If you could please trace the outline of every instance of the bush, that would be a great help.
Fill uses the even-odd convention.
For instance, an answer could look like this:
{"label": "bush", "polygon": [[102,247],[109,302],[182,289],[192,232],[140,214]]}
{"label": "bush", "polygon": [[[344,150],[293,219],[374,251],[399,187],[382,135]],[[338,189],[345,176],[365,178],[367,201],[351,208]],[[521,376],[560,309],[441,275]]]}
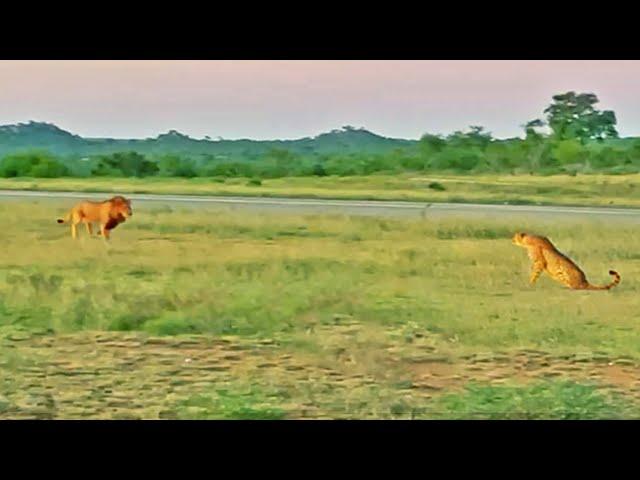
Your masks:
{"label": "bush", "polygon": [[452,170],[469,171],[475,168],[480,162],[482,158],[481,154],[476,150],[461,148],[447,148],[435,157],[432,163],[431,167],[440,170]]}
{"label": "bush", "polygon": [[177,177],[190,178],[198,176],[193,161],[188,160],[175,156],[164,156],[159,160],[158,165],[159,170],[158,175],[166,177]]}
{"label": "bush", "polygon": [[553,155],[561,165],[573,164],[586,161],[588,153],[581,143],[576,140],[565,140],[558,143],[553,150]]}
{"label": "bush", "polygon": [[207,166],[203,170],[204,176],[219,177],[253,177],[255,173],[252,164],[240,162],[225,162]]}
{"label": "bush", "polygon": [[47,153],[32,152],[30,153],[20,153],[6,156],[0,163],[0,176],[5,178],[16,177],[26,177],[49,178],[68,176],[70,172],[68,168],[53,157]]}
{"label": "bush", "polygon": [[312,175],[315,176],[327,176],[328,174],[323,165],[319,164],[315,164],[313,167],[312,171]]}
{"label": "bush", "polygon": [[445,191],[446,189],[443,185],[438,182],[431,182],[428,186],[428,188],[433,190],[440,191]]}
{"label": "bush", "polygon": [[112,176],[141,177],[156,175],[160,170],[157,164],[149,160],[143,155],[136,152],[122,152],[98,157],[98,161],[92,172],[93,175],[102,176]]}
{"label": "bush", "polygon": [[512,419],[559,419],[563,420],[584,419],[618,419],[627,417],[629,412],[635,412],[634,407],[625,399],[616,395],[608,394],[591,385],[585,385],[569,381],[541,381],[528,385],[508,385],[500,386],[471,384],[467,386],[464,392],[444,395],[438,399],[433,407],[440,412],[447,412],[446,416],[461,419],[491,419],[495,420]]}

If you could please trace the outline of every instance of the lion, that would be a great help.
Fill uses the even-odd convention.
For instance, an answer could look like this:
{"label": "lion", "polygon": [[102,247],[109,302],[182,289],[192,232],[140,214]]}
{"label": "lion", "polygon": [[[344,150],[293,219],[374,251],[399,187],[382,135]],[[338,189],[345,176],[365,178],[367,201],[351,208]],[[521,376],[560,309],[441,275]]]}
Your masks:
{"label": "lion", "polygon": [[620,283],[621,277],[616,271],[610,269],[609,274],[614,277],[613,281],[609,284],[604,286],[595,286],[589,283],[584,273],[573,261],[557,250],[548,238],[540,236],[524,233],[516,233],[512,239],[512,243],[523,248],[527,249],[529,257],[533,261],[530,279],[530,284],[533,285],[544,270],[555,280],[572,289],[587,290],[608,290]]}
{"label": "lion", "polygon": [[89,234],[92,235],[92,222],[100,223],[100,230],[99,235],[102,235],[105,240],[109,240],[109,232],[127,219],[133,215],[130,201],[122,196],[115,196],[110,199],[102,202],[83,201],[72,208],[68,214],[63,218],[56,219],[58,223],[71,222],[71,234],[73,239],[77,239],[77,224],[84,223]]}

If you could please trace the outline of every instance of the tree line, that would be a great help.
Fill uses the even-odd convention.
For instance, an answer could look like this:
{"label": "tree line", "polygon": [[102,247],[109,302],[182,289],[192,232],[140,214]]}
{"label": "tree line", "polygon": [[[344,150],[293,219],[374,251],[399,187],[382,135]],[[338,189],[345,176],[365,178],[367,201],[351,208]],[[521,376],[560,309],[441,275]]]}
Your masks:
{"label": "tree line", "polygon": [[99,176],[122,177],[247,177],[255,179],[294,176],[343,176],[409,172],[493,173],[523,173],[538,174],[603,172],[612,173],[640,173],[640,138],[620,139],[616,128],[617,120],[614,111],[597,109],[598,99],[595,94],[568,92],[552,96],[552,103],[544,110],[542,118],[532,120],[523,125],[523,138],[496,139],[481,126],[471,126],[467,130],[454,132],[446,136],[426,134],[417,142],[409,146],[382,153],[361,153],[303,154],[275,148],[259,156],[220,159],[210,155],[145,154],[129,151],[81,158],[56,156],[44,151],[28,151],[7,155],[0,162],[0,177],[78,177]]}

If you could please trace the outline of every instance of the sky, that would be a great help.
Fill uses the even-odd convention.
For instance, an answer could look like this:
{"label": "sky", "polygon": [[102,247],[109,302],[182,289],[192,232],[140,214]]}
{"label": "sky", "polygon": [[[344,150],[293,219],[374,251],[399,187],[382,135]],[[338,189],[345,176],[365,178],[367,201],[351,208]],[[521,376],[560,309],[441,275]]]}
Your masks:
{"label": "sky", "polygon": [[595,93],[601,101],[597,108],[616,111],[620,136],[640,136],[640,61],[340,61],[79,61],[0,61],[0,125],[31,121],[48,122],[85,137],[148,138],[174,129],[195,138],[217,138],[288,139],[312,136],[346,125],[361,127],[385,136],[416,139],[425,133],[446,134],[475,125],[482,125],[498,139],[521,135],[524,122],[541,117],[553,94],[571,91]]}

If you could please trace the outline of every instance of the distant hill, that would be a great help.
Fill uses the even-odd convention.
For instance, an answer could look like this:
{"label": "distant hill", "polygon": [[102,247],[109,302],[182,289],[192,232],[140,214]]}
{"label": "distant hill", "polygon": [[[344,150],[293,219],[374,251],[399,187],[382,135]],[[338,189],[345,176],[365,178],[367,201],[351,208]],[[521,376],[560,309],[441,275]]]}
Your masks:
{"label": "distant hill", "polygon": [[347,126],[313,137],[309,137],[293,140],[270,140],[266,141],[245,139],[227,140],[194,139],[175,130],[171,130],[154,138],[136,139],[84,138],[61,129],[54,124],[39,122],[30,122],[21,124],[0,126],[0,156],[15,152],[33,149],[46,150],[56,155],[73,156],[82,156],[111,153],[122,151],[134,151],[144,154],[212,155],[218,157],[241,157],[249,159],[257,157],[275,148],[288,150],[300,154],[369,153],[382,153],[391,150],[415,145],[417,141],[384,137],[366,130]]}

